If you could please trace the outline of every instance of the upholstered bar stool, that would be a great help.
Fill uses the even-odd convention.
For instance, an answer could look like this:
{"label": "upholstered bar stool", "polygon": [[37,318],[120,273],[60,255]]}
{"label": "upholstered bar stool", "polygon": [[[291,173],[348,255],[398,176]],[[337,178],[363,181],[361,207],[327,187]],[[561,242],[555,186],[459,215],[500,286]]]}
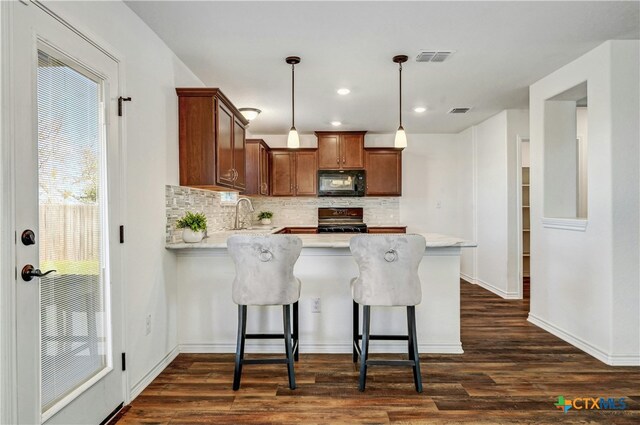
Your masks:
{"label": "upholstered bar stool", "polygon": [[[426,242],[422,235],[355,235],[350,241],[351,252],[359,268],[359,276],[351,281],[353,301],[353,328],[354,364],[360,358],[359,391],[365,391],[367,368],[374,365],[387,366],[412,366],[416,392],[422,392],[422,387],[415,318],[415,306],[421,302],[421,284],[418,274],[418,268],[424,254]],[[370,335],[370,315],[372,306],[406,306],[408,331],[408,335]],[[368,360],[370,340],[408,340],[408,360]],[[362,334],[359,333],[359,305],[363,305],[363,325]]]}
{"label": "upholstered bar stool", "polygon": [[[293,274],[294,266],[301,252],[302,244],[300,237],[289,235],[234,235],[227,239],[228,250],[235,264],[236,276],[233,282],[232,293],[233,300],[238,306],[238,319],[237,342],[233,388],[234,391],[239,389],[243,364],[287,364],[289,386],[292,390],[296,388],[294,369],[294,357],[298,351],[297,330],[297,303],[299,299],[301,282]],[[283,305],[283,334],[246,334],[247,306]],[[244,359],[245,341],[247,339],[284,339],[286,359]],[[294,304],[295,345],[291,330],[291,304]]]}

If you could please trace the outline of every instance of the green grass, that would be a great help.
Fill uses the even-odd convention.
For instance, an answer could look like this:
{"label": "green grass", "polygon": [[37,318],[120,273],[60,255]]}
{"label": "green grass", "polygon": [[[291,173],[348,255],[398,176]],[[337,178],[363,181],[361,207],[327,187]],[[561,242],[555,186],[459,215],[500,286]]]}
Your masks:
{"label": "green grass", "polygon": [[85,260],[81,261],[65,260],[48,260],[40,263],[40,267],[43,272],[52,269],[56,270],[58,275],[99,275],[99,260]]}

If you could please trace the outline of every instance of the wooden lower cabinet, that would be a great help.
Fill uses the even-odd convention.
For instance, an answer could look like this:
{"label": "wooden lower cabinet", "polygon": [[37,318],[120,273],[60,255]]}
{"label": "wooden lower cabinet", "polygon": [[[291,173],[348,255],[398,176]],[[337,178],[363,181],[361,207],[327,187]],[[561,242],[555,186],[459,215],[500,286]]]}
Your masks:
{"label": "wooden lower cabinet", "polygon": [[287,227],[277,232],[279,234],[314,234],[318,233],[318,229],[315,227]]}
{"label": "wooden lower cabinet", "polygon": [[368,227],[368,233],[373,234],[391,234],[406,233],[406,226],[393,226],[391,227]]}
{"label": "wooden lower cabinet", "polygon": [[317,149],[298,149],[294,150],[284,149],[273,149],[271,152],[271,196],[317,196]]}
{"label": "wooden lower cabinet", "polygon": [[390,148],[365,148],[365,165],[367,185],[366,192],[366,196],[401,196],[402,192],[402,149]]}

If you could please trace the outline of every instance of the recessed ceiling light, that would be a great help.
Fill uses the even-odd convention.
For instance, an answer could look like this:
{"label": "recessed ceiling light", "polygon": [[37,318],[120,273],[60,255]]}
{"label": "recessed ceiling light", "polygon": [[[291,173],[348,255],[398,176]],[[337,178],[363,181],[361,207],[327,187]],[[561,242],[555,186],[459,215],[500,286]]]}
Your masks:
{"label": "recessed ceiling light", "polygon": [[350,93],[350,89],[346,88],[341,88],[337,90],[337,93],[340,95],[346,95]]}
{"label": "recessed ceiling light", "polygon": [[342,123],[339,121],[333,121],[332,120],[331,125],[336,127],[341,125]]}
{"label": "recessed ceiling light", "polygon": [[424,107],[415,107],[414,110],[416,113],[422,113],[426,111],[426,108]]}

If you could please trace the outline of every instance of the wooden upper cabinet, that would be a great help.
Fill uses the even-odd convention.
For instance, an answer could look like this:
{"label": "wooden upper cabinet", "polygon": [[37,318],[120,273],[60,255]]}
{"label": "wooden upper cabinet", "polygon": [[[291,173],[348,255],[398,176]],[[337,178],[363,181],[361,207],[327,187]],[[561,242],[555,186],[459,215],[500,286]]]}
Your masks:
{"label": "wooden upper cabinet", "polygon": [[270,155],[268,146],[265,144],[261,144],[259,149],[260,149],[259,155],[260,167],[259,190],[259,194],[265,196],[270,195]]}
{"label": "wooden upper cabinet", "polygon": [[344,134],[340,136],[341,140],[341,169],[363,169],[365,165],[364,150],[364,133],[360,133],[356,134]]}
{"label": "wooden upper cabinet", "polygon": [[298,149],[294,150],[286,149],[273,149],[271,152],[271,195],[276,196],[317,196],[317,167],[318,158],[316,149]]}
{"label": "wooden upper cabinet", "polygon": [[366,132],[358,131],[360,132],[315,132],[318,139],[318,169],[363,169],[365,165],[364,162],[364,136]]}
{"label": "wooden upper cabinet", "polygon": [[296,196],[317,196],[317,161],[318,157],[316,149],[311,151],[301,151],[295,153],[295,179],[296,183],[295,188],[295,192]]}
{"label": "wooden upper cabinet", "polygon": [[340,142],[340,135],[329,134],[325,135],[318,135],[318,169],[339,169],[341,161]]}
{"label": "wooden upper cabinet", "polygon": [[245,152],[246,146],[245,129],[241,122],[234,118],[233,155],[233,160],[235,175],[234,187],[240,190],[244,190],[246,186],[246,163]]}
{"label": "wooden upper cabinet", "polygon": [[261,195],[265,196],[269,195],[269,146],[261,139],[246,139],[245,156],[246,180],[246,188],[243,194],[250,195]]}
{"label": "wooden upper cabinet", "polygon": [[277,151],[273,150],[271,154],[271,194],[274,196],[294,196],[295,190],[294,192],[295,169],[294,170],[295,153],[288,151]]}
{"label": "wooden upper cabinet", "polygon": [[365,148],[366,192],[366,196],[401,196],[402,192],[402,149],[390,148]]}
{"label": "wooden upper cabinet", "polygon": [[222,189],[243,190],[245,186],[245,126],[249,123],[218,88],[177,88],[179,112],[180,185],[212,189]]}
{"label": "wooden upper cabinet", "polygon": [[216,141],[216,155],[217,183],[233,186],[235,176],[234,169],[234,154],[233,139],[234,119],[232,113],[220,102],[218,102],[217,115],[217,125],[218,129]]}
{"label": "wooden upper cabinet", "polygon": [[198,185],[204,182],[216,183],[215,142],[215,135],[216,129],[214,105],[213,99],[209,97],[195,97],[191,98],[179,97],[179,132],[180,184],[184,186]]}

